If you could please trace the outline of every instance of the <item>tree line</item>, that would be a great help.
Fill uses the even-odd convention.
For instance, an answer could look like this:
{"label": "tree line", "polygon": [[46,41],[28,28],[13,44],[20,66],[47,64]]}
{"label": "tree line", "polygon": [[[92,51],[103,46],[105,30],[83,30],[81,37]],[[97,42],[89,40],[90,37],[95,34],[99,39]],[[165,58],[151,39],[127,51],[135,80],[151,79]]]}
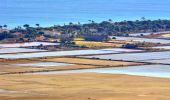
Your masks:
{"label": "tree line", "polygon": [[108,21],[104,21],[100,23],[96,23],[95,21],[90,21],[90,23],[86,24],[82,24],[78,23],[76,24],[70,23],[69,25],[59,26],[61,25],[56,25],[52,27],[47,28],[49,29],[56,29],[60,31],[64,34],[71,34],[77,36],[87,35],[92,34],[112,35],[118,36],[127,34],[132,33],[139,33],[152,32],[169,31],[170,31],[170,20],[159,20],[161,19],[155,20],[148,20],[144,18],[140,19],[142,20],[130,21],[128,21],[114,22],[110,19]]}
{"label": "tree line", "polygon": [[[47,30],[51,31],[55,29],[56,30],[62,34],[65,34],[75,38],[76,37],[81,37],[89,35],[95,36],[96,34],[99,35],[106,35],[111,36],[115,35],[116,36],[127,35],[130,33],[138,33],[153,32],[166,31],[170,31],[170,20],[160,20],[162,19],[154,20],[149,20],[145,18],[140,19],[142,20],[130,21],[126,21],[126,20],[118,22],[115,22],[110,19],[108,21],[104,21],[100,23],[96,23],[95,21],[89,20],[89,23],[85,24],[82,24],[79,22],[75,24],[71,22],[67,25],[62,25],[64,26],[59,25],[55,25],[51,27],[41,27],[41,25],[40,24],[36,24],[36,27],[32,27],[28,24],[23,25],[22,27],[20,26],[17,27],[8,31],[5,31],[1,32],[0,36],[1,40],[7,38],[11,38],[16,36],[13,36],[13,33],[17,32],[21,32],[23,34],[24,38],[34,38],[38,35],[43,35],[45,34],[41,31],[43,30]],[[7,25],[0,25],[0,29],[7,28]]]}

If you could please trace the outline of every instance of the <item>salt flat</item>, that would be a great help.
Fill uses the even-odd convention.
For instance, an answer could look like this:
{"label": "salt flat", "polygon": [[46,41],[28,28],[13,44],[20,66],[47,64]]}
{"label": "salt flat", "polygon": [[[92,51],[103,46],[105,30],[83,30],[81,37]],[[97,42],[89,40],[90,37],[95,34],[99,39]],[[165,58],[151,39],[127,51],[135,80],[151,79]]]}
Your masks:
{"label": "salt flat", "polygon": [[151,48],[158,49],[168,49],[169,51],[170,47],[170,46],[156,46],[158,47],[153,47]]}
{"label": "salt flat", "polygon": [[21,48],[0,48],[0,54],[11,53],[20,53],[29,52],[33,52],[46,51],[46,50],[35,49]]}
{"label": "salt flat", "polygon": [[144,38],[130,37],[116,37],[116,40],[131,41],[142,42],[156,43],[166,44],[170,44],[170,40],[158,39],[152,39]]}
{"label": "salt flat", "polygon": [[73,66],[74,64],[61,63],[53,62],[39,62],[35,63],[31,63],[21,64],[16,64],[13,66],[27,67],[55,67],[60,66],[58,67],[65,66]]}
{"label": "salt flat", "polygon": [[87,56],[81,56],[79,57],[88,58],[93,58],[106,59],[117,60],[132,61],[140,61],[138,62],[142,61],[153,60],[165,59],[169,59],[170,58],[169,54],[170,56],[170,51],[166,51],[162,52],[150,52],[136,53],[132,53],[118,54],[101,55]]}
{"label": "salt flat", "polygon": [[55,43],[45,42],[27,42],[23,43],[12,43],[8,44],[10,43],[6,44],[0,44],[1,49],[3,46],[3,48],[14,47],[26,47],[33,46],[46,45],[59,45],[59,43]]}
{"label": "salt flat", "polygon": [[161,32],[157,32],[153,33],[155,32],[151,33],[138,33],[129,34],[129,36],[135,36],[133,37],[140,36],[141,36],[141,34],[144,36],[151,35],[152,34],[156,35],[159,34],[163,34],[170,33],[170,31],[163,31]]}
{"label": "salt flat", "polygon": [[47,57],[62,56],[68,56],[83,55],[89,55],[102,54],[115,53],[130,52],[138,52],[142,50],[125,49],[121,48],[123,49],[119,48],[111,48],[109,49],[102,49],[94,50],[96,49],[85,50],[81,50],[65,51],[60,51],[44,52],[32,53],[16,54],[8,54],[0,55],[0,58],[10,59],[14,59],[27,58],[32,58]]}
{"label": "salt flat", "polygon": [[113,74],[125,74],[129,75],[142,76],[155,77],[166,78],[170,78],[170,66],[168,65],[140,65],[142,66],[137,66],[121,67],[105,68],[91,69],[75,70],[64,71],[50,72],[43,72],[31,73],[36,75],[38,74],[39,75],[56,74],[67,74],[71,73],[69,74],[78,73],[98,73]]}
{"label": "salt flat", "polygon": [[144,62],[147,62],[157,63],[164,64],[170,64],[170,59],[162,59],[158,60],[148,60]]}

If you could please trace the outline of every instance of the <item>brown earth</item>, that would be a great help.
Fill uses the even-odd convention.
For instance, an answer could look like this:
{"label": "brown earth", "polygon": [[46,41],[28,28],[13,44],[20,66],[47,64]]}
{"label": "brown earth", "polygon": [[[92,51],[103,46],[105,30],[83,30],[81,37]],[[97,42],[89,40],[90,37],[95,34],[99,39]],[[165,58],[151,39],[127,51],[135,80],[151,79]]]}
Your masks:
{"label": "brown earth", "polygon": [[[135,65],[141,65],[141,63],[125,62],[120,61],[116,61],[98,60],[92,59],[74,58],[52,58],[50,57],[45,59],[41,58],[41,59],[36,58],[31,60],[31,59],[12,60],[2,59],[0,61],[0,74],[8,74],[25,73],[41,72],[56,71],[71,70],[84,69],[101,68],[118,67],[123,67]],[[70,63],[75,65],[67,66],[61,66],[47,67],[43,67],[25,66],[24,67],[20,66],[16,66],[15,64],[24,64],[37,63],[40,62],[53,62]]]}
{"label": "brown earth", "polygon": [[0,100],[170,100],[170,79],[151,78],[145,77],[130,76],[124,75],[99,74],[95,73],[86,73],[82,74],[74,74],[52,75],[1,75],[0,78]]}
{"label": "brown earth", "polygon": [[126,62],[120,61],[115,61],[103,60],[93,59],[79,58],[64,57],[60,57],[62,58],[53,58],[41,59],[41,61],[57,62],[68,63],[76,64],[83,65],[90,65],[101,66],[105,67],[103,66],[108,67],[106,66],[110,67],[108,66],[112,67],[111,66],[113,67],[118,66],[118,67],[120,66],[124,66],[137,65],[141,65],[141,63]]}

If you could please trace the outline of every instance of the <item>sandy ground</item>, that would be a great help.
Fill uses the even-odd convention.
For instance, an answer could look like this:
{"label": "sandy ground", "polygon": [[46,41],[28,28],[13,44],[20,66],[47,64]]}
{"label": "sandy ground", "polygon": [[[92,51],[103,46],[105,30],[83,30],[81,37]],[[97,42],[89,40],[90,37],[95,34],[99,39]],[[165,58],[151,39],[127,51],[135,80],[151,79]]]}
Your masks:
{"label": "sandy ground", "polygon": [[35,63],[38,61],[33,61],[24,59],[20,60],[12,60],[4,59],[0,59],[0,74],[3,73],[18,72],[33,71],[42,70],[45,68],[40,68],[36,67],[32,68],[34,67],[19,67],[13,65],[17,64],[22,64],[31,63]]}
{"label": "sandy ground", "polygon": [[[101,68],[118,67],[125,67],[131,65],[140,65],[140,63],[123,62],[119,61],[114,61],[100,60],[77,58],[49,58],[51,57],[44,59],[31,59],[33,60],[28,59],[14,60],[0,60],[0,74],[7,74],[24,73],[40,72],[53,71],[69,70],[84,69]],[[75,65],[69,66],[62,66],[46,67],[39,67],[23,66],[25,67],[19,66],[14,65],[17,64],[24,64],[37,63],[40,62],[53,62],[70,63]]]}
{"label": "sandy ground", "polygon": [[99,42],[95,42],[81,41],[75,41],[76,44],[80,46],[85,46],[91,48],[101,48],[114,47],[120,47],[123,45],[118,43],[113,43]]}
{"label": "sandy ground", "polygon": [[164,34],[161,36],[169,37],[170,37],[170,36],[169,32],[168,34]]}
{"label": "sandy ground", "polygon": [[17,60],[13,59],[0,59],[0,64],[3,65],[17,64],[21,64],[30,63],[34,63],[38,61],[36,61],[25,59],[15,59]]}
{"label": "sandy ground", "polygon": [[95,73],[85,73],[83,74],[74,74],[52,75],[1,75],[0,78],[0,99],[3,100],[170,100],[170,79],[151,78],[145,77],[130,76],[124,75],[99,74]]}
{"label": "sandy ground", "polygon": [[[36,59],[28,60],[30,59],[16,60],[6,60],[0,59],[0,73],[5,72],[10,73],[14,73],[12,74],[0,75],[0,100],[170,100],[170,79],[150,78],[146,77],[142,77],[123,75],[102,74],[92,73],[72,74],[50,75],[33,75],[17,74],[12,72],[22,72],[45,71],[52,71],[80,69],[100,68],[118,66],[120,67],[130,65],[138,64],[139,63],[122,62],[116,61],[98,60],[94,59],[66,58],[49,58],[43,59]],[[16,67],[11,65],[15,64],[34,63],[41,62],[39,61],[72,63],[76,65],[71,66],[53,67],[45,67],[41,68],[33,67]]]}
{"label": "sandy ground", "polygon": [[55,62],[70,63],[80,65],[91,65],[100,66],[106,67],[109,66],[107,67],[112,66],[114,67],[115,66],[119,66],[117,67],[121,66],[136,65],[140,65],[141,63],[126,62],[120,61],[115,61],[101,60],[93,59],[79,58],[70,58],[65,57],[61,58],[52,58],[42,59],[39,61],[46,61]]}

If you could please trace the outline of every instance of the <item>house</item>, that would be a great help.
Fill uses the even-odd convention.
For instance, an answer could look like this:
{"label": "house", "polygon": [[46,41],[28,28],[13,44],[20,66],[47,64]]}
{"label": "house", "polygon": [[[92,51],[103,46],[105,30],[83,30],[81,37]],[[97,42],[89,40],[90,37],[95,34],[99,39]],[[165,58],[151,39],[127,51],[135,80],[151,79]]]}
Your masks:
{"label": "house", "polygon": [[61,35],[61,32],[58,31],[54,29],[52,31],[48,30],[41,30],[42,33],[43,31],[45,35],[47,35],[57,37]]}
{"label": "house", "polygon": [[21,38],[25,36],[20,32],[16,32],[11,34],[15,35],[17,38]]}
{"label": "house", "polygon": [[9,30],[0,28],[0,33],[4,32],[6,32],[4,31],[9,32]]}
{"label": "house", "polygon": [[40,35],[36,37],[36,41],[42,41],[46,39],[43,35]]}
{"label": "house", "polygon": [[90,32],[93,33],[97,33],[98,31],[98,30],[94,28],[90,28]]}

